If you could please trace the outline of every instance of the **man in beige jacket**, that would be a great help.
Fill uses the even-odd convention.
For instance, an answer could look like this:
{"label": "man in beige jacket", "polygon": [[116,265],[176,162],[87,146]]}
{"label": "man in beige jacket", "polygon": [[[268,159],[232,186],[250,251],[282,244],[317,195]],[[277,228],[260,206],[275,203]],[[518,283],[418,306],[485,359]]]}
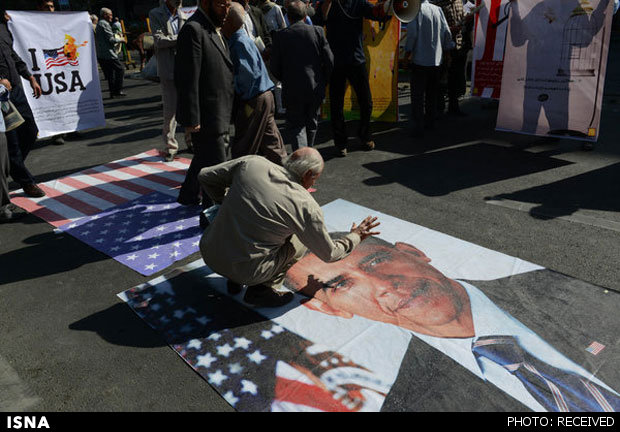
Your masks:
{"label": "man in beige jacket", "polygon": [[[176,119],[177,101],[177,92],[174,80],[174,69],[177,39],[177,35],[188,18],[181,9],[182,0],[166,0],[160,2],[160,6],[151,10],[149,14],[150,26],[154,41],[154,50],[162,93],[163,111],[164,120],[162,134],[164,145],[162,152],[167,162],[173,161],[178,151],[178,143],[176,139],[176,133],[177,123]],[[192,150],[191,134],[185,132],[185,139],[188,149]]]}
{"label": "man in beige jacket", "polygon": [[323,261],[332,262],[345,258],[365,238],[379,233],[372,230],[379,225],[376,217],[367,217],[357,227],[354,223],[349,234],[333,240],[325,226],[322,209],[308,191],[322,173],[325,162],[315,148],[303,147],[285,158],[282,166],[272,163],[262,156],[250,155],[202,169],[198,177],[201,186],[215,203],[221,205],[215,218],[205,231],[200,242],[200,250],[205,263],[214,271],[229,279],[229,292],[238,294],[241,285],[249,285],[243,300],[256,306],[277,307],[287,303],[293,299],[293,293],[280,290],[287,270],[309,250]]}

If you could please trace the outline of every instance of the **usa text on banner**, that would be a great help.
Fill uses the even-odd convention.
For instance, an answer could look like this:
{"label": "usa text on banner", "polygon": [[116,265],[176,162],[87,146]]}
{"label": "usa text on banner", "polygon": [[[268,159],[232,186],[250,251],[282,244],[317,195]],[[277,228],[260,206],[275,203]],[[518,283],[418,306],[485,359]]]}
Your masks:
{"label": "usa text on banner", "polygon": [[36,99],[27,91],[28,102],[33,112],[39,131],[39,137],[46,137],[58,134],[104,126],[105,122],[91,20],[87,12],[63,12],[49,13],[43,12],[9,11],[10,16],[9,27],[14,39],[14,48],[17,53],[26,63],[30,71],[40,84],[42,91],[42,97]]}
{"label": "usa text on banner", "polygon": [[182,183],[190,161],[182,157],[170,163],[163,163],[158,151],[154,149],[134,156],[78,172],[69,176],[40,184],[41,188],[46,192],[46,196],[41,198],[26,197],[22,190],[15,191],[11,197],[13,203],[32,213],[36,216],[57,227],[86,216],[93,216],[107,209],[156,191],[172,195],[177,193],[174,189]]}
{"label": "usa text on banner", "polygon": [[502,78],[502,95],[500,99],[496,129],[534,135],[563,137],[587,141],[596,141],[598,137],[603,93],[613,14],[613,0],[521,0],[511,3],[511,7]]}
{"label": "usa text on banner", "polygon": [[507,23],[505,19],[509,0],[476,0],[476,7],[482,6],[475,18],[474,43],[472,63],[472,81],[471,90],[473,96],[498,99],[500,95],[504,52]]}

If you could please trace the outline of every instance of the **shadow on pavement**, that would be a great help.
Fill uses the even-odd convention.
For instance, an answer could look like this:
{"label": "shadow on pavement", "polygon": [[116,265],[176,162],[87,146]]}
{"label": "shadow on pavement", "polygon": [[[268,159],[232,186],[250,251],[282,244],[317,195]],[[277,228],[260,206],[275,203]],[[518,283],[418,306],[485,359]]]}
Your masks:
{"label": "shadow on pavement", "polygon": [[552,169],[571,164],[570,162],[526,152],[521,150],[484,143],[476,143],[470,145],[427,153],[419,154],[414,156],[380,162],[367,163],[363,166],[378,174],[378,176],[364,181],[367,186],[377,186],[396,182],[427,196],[442,196],[456,191]]}
{"label": "shadow on pavement", "polygon": [[486,198],[490,200],[511,200],[521,202],[539,204],[529,211],[531,216],[542,219],[552,219],[558,217],[570,215],[580,209],[588,209],[615,212],[620,212],[620,202],[617,198],[620,194],[620,162],[597,170],[592,171],[555,182],[507,194],[503,194]]}

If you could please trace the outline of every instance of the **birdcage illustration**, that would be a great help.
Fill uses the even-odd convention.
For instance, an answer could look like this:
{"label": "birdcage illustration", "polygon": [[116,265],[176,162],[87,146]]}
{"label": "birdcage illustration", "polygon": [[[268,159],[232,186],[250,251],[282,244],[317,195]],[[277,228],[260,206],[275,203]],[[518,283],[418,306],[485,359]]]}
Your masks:
{"label": "birdcage illustration", "polygon": [[571,15],[564,26],[562,38],[562,50],[557,75],[560,76],[594,76],[597,65],[597,58],[598,50],[593,41],[598,29],[595,21],[592,16],[593,9],[588,0],[581,0],[579,5],[572,11]]}

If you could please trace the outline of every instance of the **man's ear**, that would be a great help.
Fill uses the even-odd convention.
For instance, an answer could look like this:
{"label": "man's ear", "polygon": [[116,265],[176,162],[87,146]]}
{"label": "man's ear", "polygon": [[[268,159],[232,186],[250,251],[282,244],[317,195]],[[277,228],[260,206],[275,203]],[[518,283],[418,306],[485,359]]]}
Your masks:
{"label": "man's ear", "polygon": [[347,319],[351,319],[354,315],[349,312],[340,310],[332,307],[326,303],[316,298],[311,298],[302,301],[301,304],[311,310],[320,312],[328,315],[335,316]]}
{"label": "man's ear", "polygon": [[431,259],[426,256],[423,252],[411,245],[407,243],[403,242],[396,242],[395,244],[395,248],[400,251],[408,253],[415,256],[420,259],[426,262],[431,262]]}

